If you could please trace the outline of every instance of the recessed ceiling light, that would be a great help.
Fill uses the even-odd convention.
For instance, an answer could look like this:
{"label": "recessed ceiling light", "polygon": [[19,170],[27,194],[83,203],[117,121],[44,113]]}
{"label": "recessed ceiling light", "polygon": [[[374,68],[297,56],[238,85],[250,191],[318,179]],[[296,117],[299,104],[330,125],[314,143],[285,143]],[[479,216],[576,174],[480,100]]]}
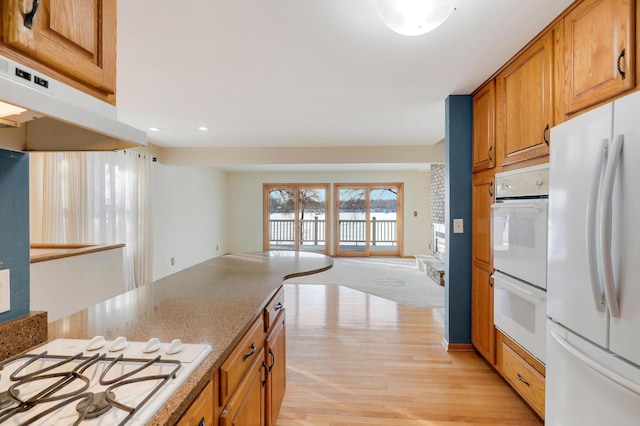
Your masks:
{"label": "recessed ceiling light", "polygon": [[158,132],[160,129],[156,127],[149,127],[149,130],[153,132]]}
{"label": "recessed ceiling light", "polygon": [[200,126],[199,125],[198,130],[203,131],[207,131],[208,129],[208,127],[204,126]]}

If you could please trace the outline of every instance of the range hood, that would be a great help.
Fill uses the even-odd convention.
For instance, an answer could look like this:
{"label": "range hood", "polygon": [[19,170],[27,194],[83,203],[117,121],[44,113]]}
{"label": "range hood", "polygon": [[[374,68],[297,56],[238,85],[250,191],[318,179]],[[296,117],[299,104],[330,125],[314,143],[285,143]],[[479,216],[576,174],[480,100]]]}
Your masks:
{"label": "range hood", "polygon": [[22,108],[21,111],[0,117],[0,147],[28,151],[106,151],[123,149],[147,144],[147,133],[117,120],[116,107],[91,96],[72,87],[0,55],[0,101]]}

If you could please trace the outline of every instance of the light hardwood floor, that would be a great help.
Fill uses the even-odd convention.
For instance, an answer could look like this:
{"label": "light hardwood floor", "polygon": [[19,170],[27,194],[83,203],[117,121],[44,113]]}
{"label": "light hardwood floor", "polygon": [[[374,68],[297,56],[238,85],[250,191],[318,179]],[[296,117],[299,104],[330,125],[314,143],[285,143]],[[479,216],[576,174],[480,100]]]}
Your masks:
{"label": "light hardwood floor", "polygon": [[444,317],[442,309],[412,308],[341,286],[285,284],[285,294],[287,345],[287,390],[277,425],[434,425],[543,425],[541,421],[503,380],[474,352],[447,353],[442,345]]}

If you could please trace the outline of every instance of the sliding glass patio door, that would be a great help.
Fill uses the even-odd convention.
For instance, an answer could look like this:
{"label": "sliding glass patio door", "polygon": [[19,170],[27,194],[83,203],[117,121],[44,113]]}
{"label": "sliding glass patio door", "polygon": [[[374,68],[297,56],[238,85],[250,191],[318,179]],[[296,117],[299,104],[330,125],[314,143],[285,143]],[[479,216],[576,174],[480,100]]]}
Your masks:
{"label": "sliding glass patio door", "polygon": [[336,217],[334,236],[336,235],[335,251],[337,256],[369,256],[376,255],[393,256],[400,255],[402,228],[402,183],[396,184],[336,184],[334,194]]}
{"label": "sliding glass patio door", "polygon": [[328,218],[327,203],[328,185],[298,185],[264,184],[264,211],[269,213],[263,215],[264,219],[263,230],[264,228],[263,246],[264,250],[285,250],[308,251],[327,253],[327,228]]}

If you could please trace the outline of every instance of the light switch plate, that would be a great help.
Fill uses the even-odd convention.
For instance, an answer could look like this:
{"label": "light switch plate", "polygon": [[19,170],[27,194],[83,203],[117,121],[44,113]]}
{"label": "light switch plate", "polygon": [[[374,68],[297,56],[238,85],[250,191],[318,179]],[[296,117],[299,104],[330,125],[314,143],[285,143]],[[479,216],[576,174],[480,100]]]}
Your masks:
{"label": "light switch plate", "polygon": [[10,310],[10,272],[9,268],[4,270],[0,270],[0,313],[7,312]]}
{"label": "light switch plate", "polygon": [[464,233],[463,224],[463,219],[453,219],[453,233]]}

